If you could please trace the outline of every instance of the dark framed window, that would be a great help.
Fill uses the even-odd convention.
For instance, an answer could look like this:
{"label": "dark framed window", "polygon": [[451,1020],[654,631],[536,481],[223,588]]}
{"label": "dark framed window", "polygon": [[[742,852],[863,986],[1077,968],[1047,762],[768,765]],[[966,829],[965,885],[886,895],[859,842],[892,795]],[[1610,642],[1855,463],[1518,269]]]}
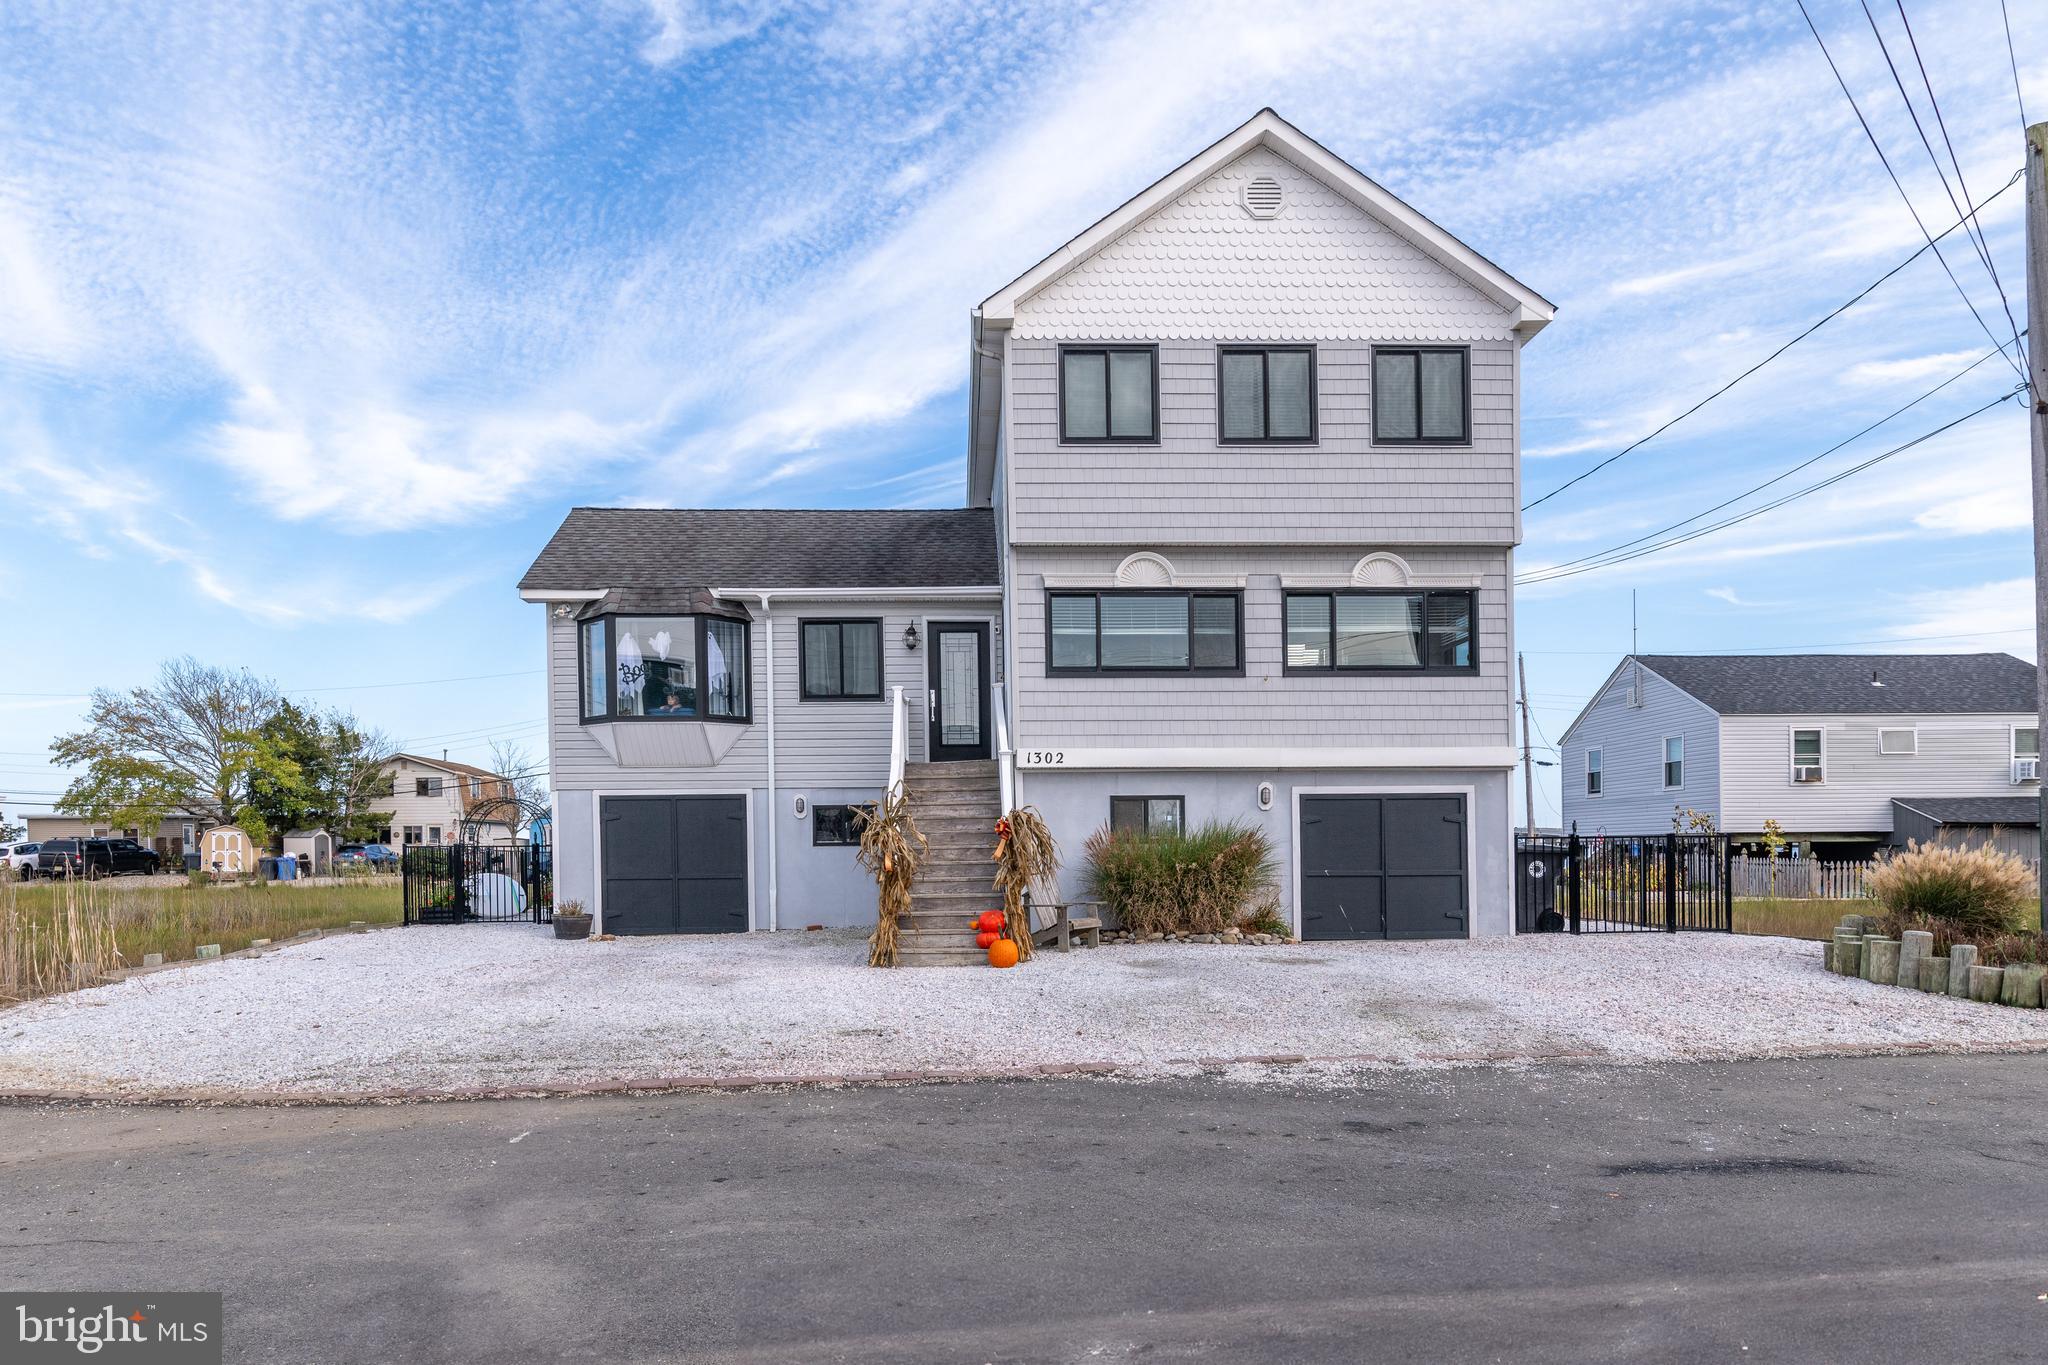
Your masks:
{"label": "dark framed window", "polygon": [[1224,346],[1218,350],[1218,430],[1220,444],[1310,444],[1316,441],[1317,396],[1313,346]]}
{"label": "dark framed window", "polygon": [[1291,592],[1285,595],[1285,672],[1335,671],[1452,673],[1477,669],[1474,635],[1476,594],[1468,590]]}
{"label": "dark framed window", "polygon": [[1375,347],[1372,362],[1372,415],[1374,444],[1464,444],[1470,441],[1469,350],[1464,347]]}
{"label": "dark framed window", "polygon": [[441,778],[435,777],[421,777],[415,779],[415,796],[439,796],[443,794],[443,782]]}
{"label": "dark framed window", "polygon": [[1184,798],[1180,796],[1114,796],[1110,802],[1110,826],[1112,834],[1128,833],[1143,836],[1184,830]]}
{"label": "dark framed window", "polygon": [[1048,672],[1053,673],[1161,673],[1240,674],[1242,670],[1242,620],[1240,593],[1167,590],[1129,590],[1125,591],[1056,591],[1048,594]]}
{"label": "dark framed window", "polygon": [[690,719],[740,723],[751,721],[750,698],[749,623],[743,619],[706,615],[608,616],[585,622],[581,652],[583,721]]}
{"label": "dark framed window", "polygon": [[799,639],[801,695],[804,699],[878,699],[882,694],[882,663],[881,623],[878,619],[808,620],[801,621]]}
{"label": "dark framed window", "polygon": [[860,841],[861,828],[872,809],[871,805],[815,805],[811,809],[813,846],[857,846]]}
{"label": "dark framed window", "polygon": [[1159,440],[1157,346],[1063,346],[1059,353],[1059,410],[1060,438],[1063,443],[1155,443]]}

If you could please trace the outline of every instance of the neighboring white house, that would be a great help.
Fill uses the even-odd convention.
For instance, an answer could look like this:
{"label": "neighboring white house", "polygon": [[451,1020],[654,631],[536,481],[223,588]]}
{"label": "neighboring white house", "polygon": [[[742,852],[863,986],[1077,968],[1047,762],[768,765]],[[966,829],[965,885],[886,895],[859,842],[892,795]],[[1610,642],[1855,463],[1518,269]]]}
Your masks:
{"label": "neighboring white house", "polygon": [[[503,776],[457,761],[401,753],[393,756],[383,767],[393,784],[392,796],[373,803],[378,809],[389,808],[388,826],[380,830],[378,841],[397,851],[407,845],[455,842],[468,815],[477,804],[512,796],[512,784]],[[515,833],[516,817],[501,808],[486,809],[487,820],[474,821],[482,838],[493,841],[509,839]]]}
{"label": "neighboring white house", "polygon": [[[1095,829],[1236,821],[1265,831],[1277,851],[1280,911],[1308,938],[1418,938],[1510,933],[1512,571],[1518,537],[1520,350],[1553,316],[1544,298],[1267,109],[1066,242],[971,310],[965,508],[889,511],[574,509],[519,584],[548,613],[551,778],[556,800],[557,896],[585,901],[617,933],[674,933],[873,923],[876,891],[854,862],[848,809],[876,799],[902,764],[934,849],[913,890],[914,922],[960,933],[968,908],[986,909],[993,816],[1005,801],[1039,808],[1065,852],[1064,892],[1081,892],[1083,843]],[[833,490],[785,487],[814,504]]]}
{"label": "neighboring white house", "polygon": [[1923,812],[1944,826],[2005,823],[2001,815],[2035,823],[2025,803],[2038,794],[2040,753],[2034,666],[2006,654],[1925,655],[1631,656],[1624,659],[1560,739],[1564,819],[1582,833],[1643,834],[1669,831],[1677,807],[1705,813],[1726,833],[1753,840],[1773,818],[1787,836],[1845,856],[1894,842],[1902,824],[1917,838],[1933,827],[1897,813],[1895,802]]}

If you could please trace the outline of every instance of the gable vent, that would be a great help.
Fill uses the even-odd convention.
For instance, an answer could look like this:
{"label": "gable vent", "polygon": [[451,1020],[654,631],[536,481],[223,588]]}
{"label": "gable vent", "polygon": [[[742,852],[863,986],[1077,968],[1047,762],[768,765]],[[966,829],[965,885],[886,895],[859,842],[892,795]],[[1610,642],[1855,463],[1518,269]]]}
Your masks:
{"label": "gable vent", "polygon": [[1245,183],[1242,193],[1244,207],[1251,216],[1262,219],[1270,219],[1277,215],[1284,203],[1284,191],[1279,181],[1272,176],[1260,175]]}

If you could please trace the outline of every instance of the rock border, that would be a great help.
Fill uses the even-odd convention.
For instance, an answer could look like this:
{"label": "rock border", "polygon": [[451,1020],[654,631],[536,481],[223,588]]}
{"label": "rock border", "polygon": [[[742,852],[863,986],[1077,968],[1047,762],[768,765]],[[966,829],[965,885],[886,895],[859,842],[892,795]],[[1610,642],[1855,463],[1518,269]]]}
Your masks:
{"label": "rock border", "polygon": [[1331,1065],[1380,1070],[1561,1064],[1660,1065],[1839,1057],[1925,1055],[1996,1055],[2048,1053],[2048,1039],[2031,1041],[1796,1044],[1760,1050],[1722,1047],[1682,1059],[1633,1057],[1600,1049],[1566,1049],[1541,1052],[1458,1051],[1400,1056],[1385,1054],[1273,1054],[1176,1058],[1153,1062],[1084,1061],[1029,1064],[989,1068],[956,1068],[777,1075],[680,1076],[514,1085],[343,1091],[292,1091],[191,1088],[136,1092],[50,1088],[0,1089],[0,1105],[114,1104],[151,1107],[357,1107],[405,1104],[692,1093],[716,1093],[1106,1077],[1158,1080],[1157,1066],[1192,1067],[1207,1073],[1248,1066],[1280,1069],[1308,1065]]}

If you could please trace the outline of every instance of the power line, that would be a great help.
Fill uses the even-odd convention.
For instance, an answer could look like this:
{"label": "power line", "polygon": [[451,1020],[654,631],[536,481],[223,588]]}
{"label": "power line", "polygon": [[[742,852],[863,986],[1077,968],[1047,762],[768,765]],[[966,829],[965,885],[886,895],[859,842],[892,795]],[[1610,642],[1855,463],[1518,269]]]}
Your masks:
{"label": "power line", "polygon": [[1825,450],[1734,496],[1680,521],[1628,541],[1537,571],[1547,573],[1553,570],[1568,568],[1626,549],[1671,532],[1732,505],[1828,457],[1896,418],[1970,373],[1999,352],[1995,349],[1987,352],[1960,371],[1881,418]]}
{"label": "power line", "polygon": [[2009,17],[2007,10],[2006,0],[2000,0],[2001,15],[2018,110],[2023,135],[2028,124],[2016,60]]}
{"label": "power line", "polygon": [[[1936,245],[1937,240],[1928,230],[1854,97],[1806,8],[1803,0],[1797,0],[1803,16],[1852,110],[1914,221],[1946,274],[1971,313],[1994,345],[2000,345],[1999,340],[1986,323]],[[2008,358],[2023,383],[2027,377],[2024,369]]]}
{"label": "power line", "polygon": [[[1865,299],[1878,288],[1930,250],[1934,242],[1946,237],[1964,223],[1960,219],[1884,273],[1858,293],[1659,427],[1522,507],[1523,512],[1531,510],[1624,457],[1722,396],[1793,347]],[[1993,202],[2020,181],[2024,174],[2024,167],[1972,209],[1977,211]]]}
{"label": "power line", "polygon": [[2010,400],[2024,390],[2017,387],[1978,408],[1847,469],[1813,483],[1766,504],[1691,532],[1592,563],[1576,567],[1559,566],[1558,571],[1539,570],[1516,578],[1517,585],[1546,582],[1610,567],[1674,547],[1744,522],[1838,483],[1948,431]]}

